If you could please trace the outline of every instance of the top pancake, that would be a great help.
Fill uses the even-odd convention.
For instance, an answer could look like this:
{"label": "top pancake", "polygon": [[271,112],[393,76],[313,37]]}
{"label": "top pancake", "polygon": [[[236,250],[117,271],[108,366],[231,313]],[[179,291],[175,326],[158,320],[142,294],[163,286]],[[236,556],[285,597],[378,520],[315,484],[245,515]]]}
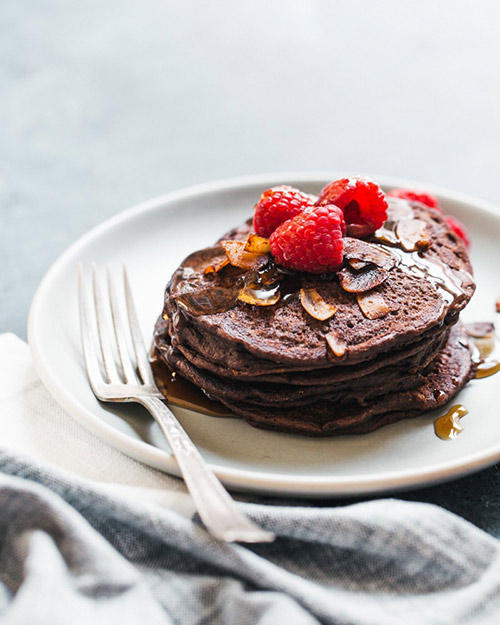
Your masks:
{"label": "top pancake", "polygon": [[[396,219],[403,207],[426,224],[430,245],[417,259],[417,252],[405,252],[400,245],[369,239],[376,245],[396,256],[396,265],[389,270],[386,280],[374,289],[384,297],[389,312],[378,319],[366,319],[358,304],[356,295],[343,289],[336,274],[318,275],[297,273],[287,296],[273,306],[254,306],[239,301],[232,308],[211,314],[195,315],[178,304],[179,296],[196,293],[208,287],[232,288],[239,271],[231,266],[216,273],[204,274],[205,267],[225,254],[219,245],[196,252],[187,257],[175,273],[166,289],[164,314],[171,319],[170,330],[172,341],[182,343],[182,333],[194,329],[203,340],[207,351],[226,358],[233,368],[240,362],[251,360],[258,369],[259,362],[304,370],[359,363],[394,349],[402,349],[421,339],[427,332],[434,333],[457,321],[459,312],[470,300],[475,287],[465,244],[450,230],[442,214],[420,204],[389,198],[389,219]],[[325,301],[337,307],[336,315],[325,321],[319,321],[310,316],[301,305],[298,294],[301,287],[316,289]],[[347,350],[341,358],[336,357],[327,346],[325,336],[331,332],[347,341]],[[225,238],[245,238],[251,228],[248,224],[230,232]]]}

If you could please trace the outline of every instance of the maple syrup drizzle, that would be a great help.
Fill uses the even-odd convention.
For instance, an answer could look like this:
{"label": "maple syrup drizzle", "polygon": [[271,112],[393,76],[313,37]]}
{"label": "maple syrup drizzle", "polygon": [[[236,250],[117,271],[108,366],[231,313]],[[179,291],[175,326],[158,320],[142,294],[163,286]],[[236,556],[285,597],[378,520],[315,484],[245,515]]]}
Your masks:
{"label": "maple syrup drizzle", "polygon": [[397,257],[399,266],[403,265],[409,274],[418,277],[424,277],[433,284],[447,303],[451,304],[455,301],[459,300],[465,296],[465,292],[462,286],[470,277],[464,272],[458,272],[453,270],[437,258],[425,258],[418,252],[407,252],[397,249],[391,249],[392,253]]}
{"label": "maple syrup drizzle", "polygon": [[269,263],[266,267],[260,270],[249,272],[242,277],[241,281],[243,289],[257,301],[261,301],[263,305],[269,302],[279,299],[281,293],[279,275],[276,265]]}
{"label": "maple syrup drizzle", "polygon": [[409,204],[399,201],[391,201],[388,211],[388,219],[380,229],[375,232],[374,237],[384,249],[396,257],[398,266],[403,266],[409,274],[418,277],[423,277],[430,281],[439,292],[448,305],[463,298],[466,294],[463,285],[472,282],[472,277],[468,272],[454,270],[437,258],[426,257],[419,251],[408,252],[402,249],[397,234],[397,227],[400,220],[413,218],[413,210]]}
{"label": "maple syrup drizzle", "polygon": [[463,431],[463,427],[460,422],[461,418],[468,414],[468,410],[461,404],[455,404],[445,414],[437,418],[434,422],[434,427],[435,433],[441,440],[453,440]]}

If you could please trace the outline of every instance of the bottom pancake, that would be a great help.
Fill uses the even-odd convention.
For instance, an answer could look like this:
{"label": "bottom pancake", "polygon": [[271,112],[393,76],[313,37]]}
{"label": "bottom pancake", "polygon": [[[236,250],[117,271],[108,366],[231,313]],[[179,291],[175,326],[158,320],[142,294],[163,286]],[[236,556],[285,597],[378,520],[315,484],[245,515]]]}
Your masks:
{"label": "bottom pancake", "polygon": [[401,419],[416,416],[445,404],[474,376],[474,367],[463,330],[460,326],[454,326],[446,344],[425,368],[417,372],[409,372],[402,362],[400,367],[387,367],[385,381],[382,386],[378,375],[372,380],[354,379],[350,388],[334,385],[330,392],[323,386],[321,395],[312,395],[308,392],[301,396],[297,394],[287,402],[283,397],[283,389],[271,384],[252,385],[254,392],[241,395],[233,381],[224,380],[196,367],[175,350],[163,351],[162,358],[174,369],[206,391],[208,395],[222,403],[254,427],[313,436],[327,436],[366,433]]}

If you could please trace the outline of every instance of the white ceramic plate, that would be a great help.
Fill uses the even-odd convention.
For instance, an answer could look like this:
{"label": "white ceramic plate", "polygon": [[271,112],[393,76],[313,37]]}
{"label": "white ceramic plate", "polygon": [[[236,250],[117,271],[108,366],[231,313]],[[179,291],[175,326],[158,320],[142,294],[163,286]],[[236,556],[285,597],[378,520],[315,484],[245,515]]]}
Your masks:
{"label": "white ceramic plate", "polygon": [[[124,263],[128,268],[144,336],[149,342],[155,320],[162,308],[164,287],[174,269],[189,252],[212,243],[223,232],[250,216],[254,204],[262,190],[276,184],[289,183],[313,194],[339,174],[337,173],[278,174],[235,179],[196,187],[167,195],[132,208],[97,227],[68,249],[49,271],[40,285],[31,307],[28,332],[30,345],[37,369],[48,390],[69,413],[97,436],[139,461],[177,475],[177,466],[158,428],[138,406],[100,404],[90,390],[81,358],[76,289],[77,263],[89,266],[91,262],[118,268]],[[309,497],[343,496],[387,492],[439,482],[481,469],[500,460],[500,418],[498,402],[500,375],[471,382],[457,399],[470,410],[462,422],[465,431],[455,440],[446,442],[435,437],[433,426],[435,415],[429,414],[385,427],[371,434],[325,439],[312,439],[254,429],[239,419],[219,419],[180,409],[174,411],[206,459],[223,482],[232,489],[263,493]],[[468,320],[494,320],[494,298],[500,295],[499,270],[500,212],[484,202],[415,182],[374,177],[385,188],[400,186],[425,188],[439,196],[445,211],[454,214],[465,223],[473,241],[472,256],[478,289],[464,316]]]}

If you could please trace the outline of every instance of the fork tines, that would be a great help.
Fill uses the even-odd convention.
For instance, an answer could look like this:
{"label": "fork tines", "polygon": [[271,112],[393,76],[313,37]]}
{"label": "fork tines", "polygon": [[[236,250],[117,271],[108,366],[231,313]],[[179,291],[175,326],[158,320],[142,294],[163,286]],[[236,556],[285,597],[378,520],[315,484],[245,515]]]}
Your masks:
{"label": "fork tines", "polygon": [[[108,298],[104,296],[102,281],[94,264],[92,268],[92,294],[90,295],[86,287],[83,267],[79,265],[79,292],[82,341],[85,362],[91,385],[99,387],[103,384],[145,384],[154,386],[154,382],[133,302],[128,278],[125,268],[123,268],[123,295],[119,292],[109,268],[106,273],[107,291]],[[113,347],[110,337],[114,334],[115,339]],[[98,342],[100,349],[98,354],[95,344]],[[126,321],[122,310],[126,308]],[[94,340],[97,332],[98,341]]]}

